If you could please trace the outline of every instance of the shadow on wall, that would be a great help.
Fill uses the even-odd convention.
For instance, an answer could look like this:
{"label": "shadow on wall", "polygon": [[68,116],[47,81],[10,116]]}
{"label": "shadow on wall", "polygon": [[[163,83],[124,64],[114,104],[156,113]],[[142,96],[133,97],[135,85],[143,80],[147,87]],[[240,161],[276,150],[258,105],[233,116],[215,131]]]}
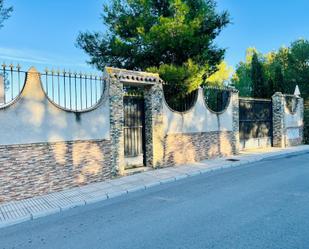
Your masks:
{"label": "shadow on wall", "polygon": [[184,164],[198,162],[203,160],[212,158],[220,156],[227,156],[232,154],[234,150],[231,143],[232,136],[232,132],[210,132],[206,133],[179,134],[170,134],[165,136],[164,143],[164,164],[167,166],[173,166],[179,164]]}
{"label": "shadow on wall", "polygon": [[174,111],[163,102],[164,129],[165,135],[163,141],[162,141],[164,149],[164,164],[168,166],[172,166],[180,164],[192,163],[219,156],[227,156],[233,154],[236,150],[235,145],[233,142],[233,96],[231,92],[229,98],[225,98],[226,102],[224,106],[224,109],[217,113],[209,108],[205,102],[203,89],[199,89],[199,93],[195,105],[185,112],[182,113]]}
{"label": "shadow on wall", "polygon": [[173,110],[165,103],[163,103],[163,107],[164,125],[165,134],[176,133],[185,133],[206,132],[219,131],[217,130],[226,131],[233,131],[233,105],[231,100],[233,96],[226,99],[228,104],[224,105],[225,109],[218,113],[212,110],[208,107],[206,103],[203,89],[199,88],[198,97],[195,105],[188,110],[184,112],[178,112]]}

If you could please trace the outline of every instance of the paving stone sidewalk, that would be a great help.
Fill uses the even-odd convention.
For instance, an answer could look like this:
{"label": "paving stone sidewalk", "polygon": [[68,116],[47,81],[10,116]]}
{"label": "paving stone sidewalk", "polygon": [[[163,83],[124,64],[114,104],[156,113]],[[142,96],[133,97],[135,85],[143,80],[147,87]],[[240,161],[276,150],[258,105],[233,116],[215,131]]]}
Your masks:
{"label": "paving stone sidewalk", "polygon": [[279,149],[273,148],[265,150],[255,150],[244,152],[237,156],[208,160],[188,165],[183,165],[175,167],[153,170],[133,175],[107,181],[100,183],[96,183],[81,187],[24,200],[20,201],[14,201],[6,203],[0,205],[0,228],[6,227],[12,225],[64,211],[73,208],[98,202],[137,191],[141,191],[159,185],[206,173],[215,170],[224,168],[235,167],[273,157],[309,152],[309,146],[305,145],[284,149]]}

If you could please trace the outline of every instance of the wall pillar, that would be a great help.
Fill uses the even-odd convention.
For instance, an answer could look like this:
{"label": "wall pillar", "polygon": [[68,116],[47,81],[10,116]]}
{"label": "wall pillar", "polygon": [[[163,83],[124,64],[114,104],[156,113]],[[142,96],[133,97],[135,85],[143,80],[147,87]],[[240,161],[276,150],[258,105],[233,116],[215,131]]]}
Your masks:
{"label": "wall pillar", "polygon": [[233,90],[231,93],[231,97],[233,113],[232,116],[233,114],[233,126],[232,124],[233,129],[232,142],[232,146],[233,154],[239,154],[240,147],[239,128],[239,93],[237,90]]}
{"label": "wall pillar", "polygon": [[145,110],[146,148],[146,162],[147,166],[155,168],[163,166],[164,150],[164,137],[163,114],[163,91],[161,82],[150,86],[147,86],[144,88]]}
{"label": "wall pillar", "polygon": [[123,101],[123,94],[124,96],[123,88],[123,84],[119,79],[118,81],[117,75],[112,72],[113,71],[109,72],[107,67],[107,71],[108,79],[107,78],[109,94],[110,118],[110,135],[112,150],[111,165],[112,169],[111,169],[113,176],[122,175],[124,174],[124,145],[123,124],[124,120]]}
{"label": "wall pillar", "polygon": [[273,110],[273,147],[285,148],[285,124],[284,119],[285,107],[285,103],[284,96],[281,92],[277,92],[272,96]]}

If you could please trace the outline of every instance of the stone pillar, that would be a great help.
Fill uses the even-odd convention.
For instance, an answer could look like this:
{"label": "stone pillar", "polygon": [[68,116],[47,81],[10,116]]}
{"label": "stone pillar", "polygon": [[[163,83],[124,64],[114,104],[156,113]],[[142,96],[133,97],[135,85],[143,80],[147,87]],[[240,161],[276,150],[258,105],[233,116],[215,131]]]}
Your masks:
{"label": "stone pillar", "polygon": [[4,104],[5,102],[5,89],[4,76],[2,75],[0,75],[0,104]]}
{"label": "stone pillar", "polygon": [[273,147],[285,148],[285,124],[284,119],[285,107],[285,103],[284,96],[281,92],[277,92],[272,96],[273,110]]}
{"label": "stone pillar", "polygon": [[151,86],[146,86],[144,94],[145,104],[145,114],[146,148],[146,162],[147,166],[155,168],[163,166],[164,146],[164,138],[163,115],[163,91],[161,82]]}
{"label": "stone pillar", "polygon": [[232,115],[233,115],[233,127],[232,144],[233,154],[239,154],[240,141],[239,136],[239,93],[237,90],[233,90],[231,93],[231,100],[233,111]]}
{"label": "stone pillar", "polygon": [[123,106],[123,83],[117,79],[117,76],[111,72],[107,72],[108,77],[107,81],[108,85],[109,103],[110,108],[110,135],[112,150],[112,156],[111,161],[112,159],[111,165],[112,169],[111,169],[113,176],[122,175],[124,174],[124,147],[123,124],[124,117]]}

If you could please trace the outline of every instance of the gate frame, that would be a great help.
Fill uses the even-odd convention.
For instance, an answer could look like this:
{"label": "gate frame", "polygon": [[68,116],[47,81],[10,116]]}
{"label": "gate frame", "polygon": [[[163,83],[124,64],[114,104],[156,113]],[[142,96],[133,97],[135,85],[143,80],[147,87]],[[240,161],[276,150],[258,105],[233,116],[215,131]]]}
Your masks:
{"label": "gate frame", "polygon": [[[125,103],[126,99],[130,101],[134,100],[141,101],[141,103],[138,103],[137,101],[137,105],[141,105],[142,106],[141,115],[141,120],[138,122],[141,122],[142,129],[138,131],[138,133],[141,132],[140,137],[141,135],[140,139],[137,139],[137,143],[139,143],[141,141],[142,144],[140,144],[142,153],[143,155],[142,162],[142,166],[139,165],[138,168],[146,166],[146,148],[145,143],[146,145],[145,132],[145,105],[144,96],[136,96],[128,94],[124,94],[124,114],[125,112]],[[135,157],[133,156],[128,156],[124,155],[126,161],[128,161],[128,159],[131,159]],[[127,166],[132,166],[131,168],[134,168],[135,165],[130,165],[126,164],[125,167],[126,171],[127,169],[131,169]],[[126,136],[124,136],[124,149],[125,151],[126,143]],[[133,127],[127,126],[127,127],[123,126],[125,132],[126,129],[131,130],[129,129]],[[125,114],[124,116],[124,126],[125,124]],[[138,118],[134,118],[135,122],[137,119]]]}
{"label": "gate frame", "polygon": [[163,143],[164,139],[163,114],[163,94],[162,83],[163,83],[158,74],[147,73],[107,67],[105,69],[106,80],[109,86],[109,90],[108,94],[110,103],[110,136],[112,147],[112,154],[111,161],[112,173],[114,176],[126,174],[125,166],[124,147],[124,135],[123,130],[124,120],[123,99],[124,95],[123,86],[126,85],[141,87],[144,92],[145,118],[145,147],[146,167],[156,168],[163,165],[163,155],[164,147]]}
{"label": "gate frame", "polygon": [[[270,135],[268,138],[270,137],[270,146],[268,147],[273,147],[274,136],[273,134],[274,128],[273,115],[273,99],[271,98],[267,99],[265,98],[261,98],[243,97],[239,97],[239,104],[241,100],[248,101],[252,101],[252,102],[256,101],[265,102],[269,102],[270,106],[269,108],[270,114],[269,123],[270,121],[270,132],[269,130]],[[247,149],[242,145],[243,141],[243,140],[240,139],[239,141],[240,142],[240,146],[243,150]],[[239,118],[239,131],[240,129],[240,122],[242,122],[243,121]],[[239,115],[240,117],[240,104],[239,106]],[[240,138],[241,130],[239,133],[239,138]],[[258,138],[252,138],[255,139],[260,139]],[[258,148],[262,148],[260,147],[258,146]]]}

